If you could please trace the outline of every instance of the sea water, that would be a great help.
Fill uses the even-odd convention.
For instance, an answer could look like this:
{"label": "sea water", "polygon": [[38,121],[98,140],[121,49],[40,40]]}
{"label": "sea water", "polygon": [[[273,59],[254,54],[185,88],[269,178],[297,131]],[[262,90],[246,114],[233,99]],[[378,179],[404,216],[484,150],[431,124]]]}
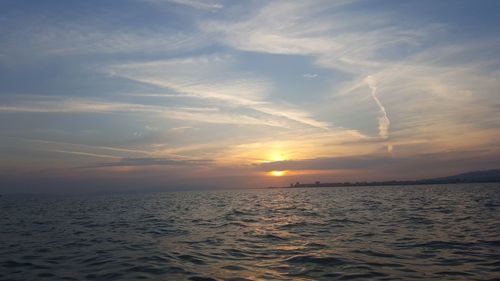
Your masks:
{"label": "sea water", "polygon": [[464,185],[437,185],[419,186],[271,189],[156,193],[133,195],[59,198],[0,198],[0,280],[291,280],[487,280],[500,278],[500,184],[468,184]]}

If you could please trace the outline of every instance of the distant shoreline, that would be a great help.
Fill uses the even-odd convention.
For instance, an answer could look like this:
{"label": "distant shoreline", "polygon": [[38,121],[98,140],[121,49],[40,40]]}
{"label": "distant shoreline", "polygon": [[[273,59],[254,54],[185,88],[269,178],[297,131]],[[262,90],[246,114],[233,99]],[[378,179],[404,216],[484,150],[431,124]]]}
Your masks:
{"label": "distant shoreline", "polygon": [[321,187],[339,187],[362,186],[389,186],[412,185],[424,185],[447,184],[472,183],[491,183],[500,182],[500,170],[487,170],[485,171],[479,171],[469,172],[447,177],[416,180],[407,180],[377,181],[365,182],[367,181],[359,182],[345,182],[323,183],[319,182],[311,183],[301,183],[299,182],[293,183],[288,186],[276,186],[278,187],[270,186],[266,188],[298,188]]}
{"label": "distant shoreline", "polygon": [[401,181],[379,182],[358,182],[350,183],[352,182],[342,183],[322,183],[318,184],[312,183],[307,183],[290,186],[270,186],[265,188],[271,189],[276,188],[301,188],[324,187],[352,187],[375,186],[400,186],[423,185],[427,185],[450,184],[473,183],[499,183],[500,180],[493,181],[468,181],[430,182],[408,181]]}

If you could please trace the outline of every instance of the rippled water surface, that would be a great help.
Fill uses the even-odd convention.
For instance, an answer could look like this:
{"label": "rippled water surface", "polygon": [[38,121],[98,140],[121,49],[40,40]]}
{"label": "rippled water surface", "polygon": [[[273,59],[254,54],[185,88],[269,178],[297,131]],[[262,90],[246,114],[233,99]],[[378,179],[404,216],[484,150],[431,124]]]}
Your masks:
{"label": "rippled water surface", "polygon": [[162,280],[349,280],[353,279],[384,280],[411,279],[432,280],[500,280],[500,184],[476,184],[470,185],[287,189],[166,193],[138,195],[76,198],[0,198],[0,280],[135,280],[139,279]]}

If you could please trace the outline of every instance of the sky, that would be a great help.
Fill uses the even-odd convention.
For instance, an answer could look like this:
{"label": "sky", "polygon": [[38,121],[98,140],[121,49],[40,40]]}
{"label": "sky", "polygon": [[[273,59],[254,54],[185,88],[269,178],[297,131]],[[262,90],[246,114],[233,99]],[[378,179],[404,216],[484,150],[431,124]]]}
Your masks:
{"label": "sky", "polygon": [[424,1],[236,1],[200,0],[40,1],[2,0],[0,4],[0,193],[107,192],[209,188],[242,188],[287,185],[292,182],[327,182],[429,178],[473,170],[500,168],[500,1]]}

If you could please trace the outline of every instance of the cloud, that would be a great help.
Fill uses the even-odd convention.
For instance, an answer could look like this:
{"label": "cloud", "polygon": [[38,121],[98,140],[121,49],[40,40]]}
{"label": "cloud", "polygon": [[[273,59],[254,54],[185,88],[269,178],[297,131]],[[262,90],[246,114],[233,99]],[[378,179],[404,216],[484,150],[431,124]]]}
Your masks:
{"label": "cloud", "polygon": [[81,156],[85,156],[101,158],[108,158],[117,159],[118,157],[111,155],[101,154],[85,152],[78,151],[74,151],[58,149],[50,149],[44,148],[46,149],[37,149],[37,150],[49,152],[53,152],[67,154],[71,154]]}
{"label": "cloud", "polygon": [[168,119],[175,119],[187,121],[192,121],[204,123],[225,124],[252,125],[259,125],[279,127],[286,127],[286,125],[278,120],[273,120],[261,118],[240,113],[228,112],[224,113],[215,108],[210,108],[202,107],[198,108],[194,107],[172,107],[141,104],[113,102],[109,101],[100,101],[81,99],[73,99],[70,98],[47,101],[32,101],[8,105],[0,106],[0,113],[64,113],[68,114],[83,113],[114,113],[118,112],[130,114],[139,113],[153,114]]}
{"label": "cloud", "polygon": [[[416,138],[434,139],[443,145],[450,141],[449,134],[459,134],[465,130],[473,132],[485,126],[498,127],[499,113],[490,101],[495,99],[496,88],[500,87],[499,72],[495,70],[499,61],[491,52],[499,48],[498,39],[486,38],[481,41],[457,42],[453,40],[447,41],[451,36],[451,26],[438,23],[396,25],[388,12],[359,13],[349,9],[350,3],[336,5],[326,2],[275,1],[264,5],[242,20],[212,20],[200,22],[200,28],[216,38],[225,45],[238,50],[271,54],[299,55],[311,58],[316,67],[336,70],[348,74],[349,78],[333,85],[331,91],[332,103],[318,104],[317,111],[332,111],[330,123],[360,130],[367,130],[365,124],[358,125],[350,120],[364,119],[358,123],[366,123],[371,120],[373,110],[365,100],[367,80],[372,80],[370,84],[371,96],[378,108],[378,135],[384,139],[396,136],[410,143]],[[390,119],[386,108],[390,109]]]}
{"label": "cloud", "polygon": [[83,168],[93,168],[116,167],[128,167],[151,166],[184,166],[189,167],[202,166],[206,166],[212,164],[214,160],[206,159],[179,159],[161,158],[157,158],[146,157],[142,158],[123,158],[116,162],[101,163],[93,166]]}
{"label": "cloud", "polygon": [[270,86],[268,82],[264,80],[249,76],[240,76],[231,73],[231,64],[235,63],[231,56],[211,55],[203,56],[151,61],[112,65],[103,69],[103,72],[112,75],[126,78],[138,82],[150,84],[174,91],[180,96],[192,97],[196,98],[209,100],[214,99],[220,101],[227,102],[239,106],[249,106],[264,103],[263,99],[269,91]]}
{"label": "cloud", "polygon": [[267,99],[271,89],[270,83],[263,79],[247,75],[237,75],[232,68],[233,57],[214,55],[206,56],[196,57],[116,65],[109,67],[103,71],[113,75],[124,77],[136,81],[162,87],[176,92],[181,97],[195,98],[219,103],[223,102],[228,106],[243,108],[254,111],[261,118],[269,114],[272,118],[283,118],[300,124],[327,130],[331,125],[327,122],[315,120],[309,112],[293,107],[280,105]]}
{"label": "cloud", "polygon": [[[128,148],[114,147],[106,146],[88,145],[76,143],[72,143],[57,141],[44,140],[40,139],[18,138],[8,138],[12,141],[19,143],[27,142],[32,147],[38,147],[41,145],[48,149],[61,148],[67,150],[76,150],[80,151],[84,150],[99,151],[104,151],[104,154],[117,153],[121,155],[125,154],[130,155],[142,155],[150,153],[145,150],[136,149]],[[115,158],[121,158],[116,156],[112,156]]]}
{"label": "cloud", "polygon": [[[179,53],[196,50],[210,45],[214,41],[209,37],[186,26],[182,29],[174,28],[168,24],[145,28],[141,26],[132,26],[126,11],[117,8],[104,11],[97,9],[90,11],[81,11],[81,15],[70,20],[63,20],[64,14],[57,20],[50,20],[55,17],[45,10],[40,10],[40,14],[17,18],[10,16],[5,17],[4,25],[6,37],[2,37],[2,48],[0,52],[0,61],[12,66],[29,65],[44,59],[74,58],[82,57],[85,62],[105,61],[111,57],[119,55],[123,57],[134,57],[154,54]],[[178,2],[191,2],[178,0]],[[190,1],[194,3],[198,1]]]}
{"label": "cloud", "polygon": [[372,76],[367,76],[365,80],[371,90],[371,95],[373,99],[376,103],[382,115],[382,116],[378,118],[378,122],[379,124],[378,128],[379,132],[379,136],[382,138],[388,138],[389,136],[389,131],[390,121],[387,115],[385,108],[382,104],[378,98],[376,94],[377,88],[376,79]]}
{"label": "cloud", "polygon": [[[200,23],[200,28],[209,33],[214,33],[220,40],[234,48],[247,51],[253,51],[276,54],[303,54],[307,55],[337,51],[340,46],[335,42],[324,37],[315,35],[324,31],[332,25],[322,21],[317,21],[312,17],[308,18],[308,13],[318,12],[318,9],[314,9],[315,5],[311,5],[304,2],[279,1],[268,4],[262,8],[255,14],[247,20],[236,22],[209,21]],[[315,7],[319,8],[319,4]]]}
{"label": "cloud", "polygon": [[[239,50],[272,54],[300,55],[311,58],[316,67],[336,70],[351,76],[343,83],[336,83],[332,90],[332,96],[340,97],[347,92],[359,91],[368,81],[372,98],[376,103],[381,115],[378,119],[378,133],[381,138],[388,138],[391,124],[386,108],[377,94],[380,89],[376,84],[375,77],[384,81],[384,87],[406,86],[402,82],[413,84],[418,83],[422,75],[412,75],[403,71],[392,73],[400,68],[410,68],[427,63],[418,55],[427,50],[432,53],[432,45],[429,40],[438,35],[446,32],[446,26],[435,23],[397,27],[386,13],[380,12],[370,14],[354,12],[348,9],[352,3],[348,1],[339,3],[324,2],[276,1],[264,5],[250,16],[242,20],[230,21],[213,20],[205,21],[200,24],[200,29],[220,40],[223,44]],[[352,119],[352,113],[368,119],[368,110],[356,105],[350,104],[341,108],[331,105],[335,117],[345,111],[346,118]],[[385,87],[383,99],[395,98],[399,95],[414,95],[414,93],[399,93],[402,91],[387,91]],[[426,65],[435,73],[439,71],[439,65]],[[318,105],[318,110],[326,111],[327,104]],[[315,74],[304,74],[304,78],[315,78]],[[431,78],[434,84],[443,84],[435,78]],[[400,111],[405,105],[405,101],[401,101]],[[397,81],[393,78],[397,76],[404,78]],[[402,48],[407,53],[401,54]],[[352,97],[345,97],[353,102]],[[330,123],[336,124],[334,118]]]}
{"label": "cloud", "polygon": [[179,127],[175,127],[170,129],[170,131],[183,131],[192,129],[196,129],[196,128],[189,126],[181,126]]}
{"label": "cloud", "polygon": [[200,22],[200,29],[209,34],[213,33],[216,38],[225,44],[239,50],[275,54],[300,55],[313,57],[318,66],[336,69],[347,72],[358,73],[381,65],[376,55],[384,52],[395,51],[405,48],[411,50],[417,48],[421,42],[427,40],[430,32],[436,32],[444,27],[434,24],[397,28],[391,21],[389,15],[381,13],[356,13],[347,8],[356,1],[274,1],[263,6],[252,15],[243,20],[230,22],[214,20]]}
{"label": "cloud", "polygon": [[365,155],[359,156],[348,156],[344,157],[322,158],[298,160],[291,160],[274,162],[264,163],[258,165],[263,171],[282,170],[318,170],[351,169],[358,169],[367,168],[379,165],[385,165],[389,161],[395,161],[391,158],[383,156]]}
{"label": "cloud", "polygon": [[[61,158],[58,154],[67,154],[64,159],[70,159],[70,156],[75,156],[71,159],[79,159],[86,162],[101,158],[112,159],[121,159],[125,157],[137,157],[150,155],[154,154],[154,151],[150,150],[134,148],[129,146],[127,147],[115,147],[66,142],[15,137],[5,137],[2,145],[3,147],[13,151],[27,151],[31,158],[41,158],[48,159],[53,156],[48,156],[46,152],[56,155],[49,164],[53,166],[58,166]],[[179,157],[171,153],[168,157]],[[63,164],[64,167],[72,166],[67,163]],[[163,156],[167,156],[167,154],[163,154]],[[36,155],[43,155],[41,156],[34,156]],[[51,134],[53,138],[55,136]]]}
{"label": "cloud", "polygon": [[309,79],[311,79],[319,77],[319,75],[317,74],[305,73],[307,74],[303,74],[303,77]]}
{"label": "cloud", "polygon": [[220,3],[214,2],[205,1],[189,0],[141,0],[147,2],[154,4],[164,4],[166,3],[177,4],[181,5],[200,10],[211,11],[216,11],[221,9],[224,8],[224,5]]}

